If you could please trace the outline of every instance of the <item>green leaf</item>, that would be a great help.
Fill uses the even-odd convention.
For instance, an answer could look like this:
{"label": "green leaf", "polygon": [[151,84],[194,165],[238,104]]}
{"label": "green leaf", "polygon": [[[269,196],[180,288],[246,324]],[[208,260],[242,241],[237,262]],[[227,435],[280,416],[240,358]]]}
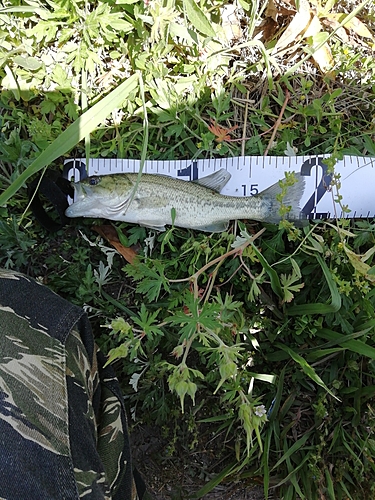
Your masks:
{"label": "green leaf", "polygon": [[142,262],[137,262],[132,265],[127,265],[125,269],[128,276],[132,276],[135,280],[139,281],[137,288],[137,292],[145,294],[145,295],[149,301],[153,301],[157,299],[163,287],[163,288],[167,293],[169,290],[169,284],[167,279],[164,274],[164,265],[155,260],[152,264],[151,268],[146,264]]}
{"label": "green leaf", "polygon": [[197,492],[190,498],[195,499],[199,499],[204,497],[232,473],[237,465],[236,461],[225,468],[218,474],[206,484]]}
{"label": "green leaf", "polygon": [[40,7],[32,6],[14,6],[12,7],[6,7],[0,8],[0,13],[32,13],[40,9],[38,8]]}
{"label": "green leaf", "polygon": [[133,317],[134,315],[135,314],[122,303],[122,302],[115,299],[113,297],[103,290],[101,290],[101,294],[107,301],[115,306],[119,309],[126,313],[129,317]]}
{"label": "green leaf", "polygon": [[248,376],[249,375],[255,379],[263,381],[270,384],[276,384],[276,375],[263,374],[261,373],[248,372]]}
{"label": "green leaf", "polygon": [[134,74],[124,82],[84,113],[74,122],[56,139],[36,158],[33,162],[4,192],[0,194],[0,206],[6,203],[23,185],[30,177],[53,162],[55,160],[69,151],[79,142],[96,128],[115,109],[121,106],[131,92],[136,89],[138,82],[138,75]]}
{"label": "green leaf", "polygon": [[[14,76],[12,71],[8,65],[5,65],[4,69],[9,81],[10,87],[16,100],[19,101],[20,99],[20,91],[19,86]],[[0,207],[2,203],[0,201]],[[1,200],[1,196],[0,194],[0,198]]]}
{"label": "green leaf", "polygon": [[336,285],[328,268],[321,256],[317,254],[315,256],[319,263],[322,269],[328,285],[331,295],[331,304],[321,303],[306,304],[300,305],[295,305],[291,307],[286,310],[286,314],[289,315],[328,314],[328,313],[337,312],[341,307],[341,297]]}
{"label": "green leaf", "polygon": [[284,385],[284,381],[286,366],[284,366],[280,373],[278,382],[276,395],[273,401],[273,406],[269,411],[268,419],[270,423],[274,421],[277,418],[282,398]]}
{"label": "green leaf", "polygon": [[143,331],[144,334],[149,338],[153,338],[154,335],[158,335],[163,336],[163,333],[156,322],[156,319],[160,311],[159,309],[152,313],[148,312],[145,305],[142,303],[140,312],[138,317],[133,316],[133,322],[137,324]]}
{"label": "green leaf", "polygon": [[195,0],[183,0],[183,4],[187,17],[192,25],[194,27],[200,32],[206,35],[214,37],[216,34],[211,24],[206,16],[197,4]]}
{"label": "green leaf", "polygon": [[111,18],[110,25],[111,28],[117,31],[120,31],[126,33],[130,33],[133,29],[133,25],[127,21],[124,20],[120,18],[117,18],[117,14],[116,13],[116,18],[114,18],[115,15]]}
{"label": "green leaf", "polygon": [[296,452],[301,448],[302,448],[310,436],[312,432],[308,432],[295,442],[279,460],[274,466],[272,469],[273,470],[277,469],[284,461],[292,456]]}
{"label": "green leaf", "polygon": [[[346,336],[329,329],[321,329],[316,332],[316,336],[323,338],[332,342],[333,341],[338,344],[342,347],[366,357],[370,358],[375,360],[375,348],[359,340],[350,339]],[[351,335],[358,335],[358,333],[354,333],[356,334]],[[362,332],[365,334],[366,332]]]}
{"label": "green leaf", "polygon": [[250,8],[250,4],[244,0],[239,0],[239,3],[242,8],[246,11],[248,11]]}
{"label": "green leaf", "polygon": [[[278,482],[277,486],[281,486],[281,485],[289,482],[293,482],[293,478],[295,481],[295,475],[296,477],[298,471],[302,468],[307,461],[311,459],[312,452],[306,454],[301,462],[299,462],[297,466],[292,468],[292,469],[287,476],[283,478],[280,482]],[[298,483],[294,484],[296,491],[298,487],[300,498],[305,498],[302,492],[299,488]]]}
{"label": "green leaf", "polygon": [[257,257],[265,270],[269,276],[271,281],[271,285],[272,289],[280,299],[283,299],[284,297],[283,289],[280,282],[279,277],[276,271],[272,268],[264,257],[259,251],[253,243],[252,247]]}
{"label": "green leaf", "polygon": [[298,363],[306,375],[310,378],[317,384],[323,388],[332,396],[336,399],[340,401],[332,392],[326,385],[316,372],[312,366],[310,366],[304,358],[287,346],[281,344],[277,344],[277,348],[278,347],[288,353],[293,360]]}
{"label": "green leaf", "polygon": [[23,56],[16,56],[12,61],[25,69],[33,71],[37,70],[42,66],[42,62],[35,58],[30,56],[25,57]]}

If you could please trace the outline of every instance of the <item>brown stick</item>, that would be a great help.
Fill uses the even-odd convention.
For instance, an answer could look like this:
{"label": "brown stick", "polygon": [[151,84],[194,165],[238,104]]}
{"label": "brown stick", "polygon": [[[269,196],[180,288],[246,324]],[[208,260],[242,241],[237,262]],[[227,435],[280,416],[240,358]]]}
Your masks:
{"label": "brown stick", "polygon": [[267,156],[269,151],[272,146],[276,133],[281,123],[282,118],[289,100],[290,98],[290,94],[288,90],[289,89],[286,89],[285,94],[285,99],[278,118],[273,128],[272,136],[271,137],[263,156]]}

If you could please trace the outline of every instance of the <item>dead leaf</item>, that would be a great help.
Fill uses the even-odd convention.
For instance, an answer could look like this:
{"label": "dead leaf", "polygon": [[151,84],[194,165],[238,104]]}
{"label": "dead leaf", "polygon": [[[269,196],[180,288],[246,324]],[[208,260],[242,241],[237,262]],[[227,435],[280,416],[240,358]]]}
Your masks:
{"label": "dead leaf", "polygon": [[276,44],[274,48],[273,53],[280,51],[295,42],[299,35],[305,31],[309,25],[312,15],[309,2],[306,0],[300,0],[300,7],[298,11],[293,18],[291,22]]}
{"label": "dead leaf", "polygon": [[276,8],[275,1],[273,0],[269,0],[266,7],[265,16],[272,19],[276,22],[277,22],[277,20],[279,13],[278,9]]}
{"label": "dead leaf", "polygon": [[279,17],[285,17],[293,15],[296,13],[296,9],[294,5],[291,5],[288,0],[269,0],[266,9],[265,13],[265,17],[271,18],[277,22]]}
{"label": "dead leaf", "polygon": [[[331,70],[334,64],[334,63],[330,47],[326,42],[321,48],[313,52],[312,57],[319,68],[324,75]],[[307,38],[311,37],[312,43],[313,46],[317,46],[320,42],[319,38],[326,36],[324,33],[321,33],[322,29],[322,25],[320,21],[316,15],[314,15],[309,25],[306,30],[303,34],[303,38]]]}
{"label": "dead leaf", "polygon": [[240,21],[237,14],[238,10],[235,4],[229,4],[224,6],[221,10],[222,26],[225,36],[228,42],[241,39],[243,36],[243,34]]}
{"label": "dead leaf", "polygon": [[365,263],[363,258],[366,256],[356,254],[344,245],[344,249],[348,257],[350,262],[356,271],[370,281],[373,282],[375,281],[375,276],[369,272],[371,268],[368,264]]}
{"label": "dead leaf", "polygon": [[209,131],[213,133],[216,136],[215,139],[217,142],[230,141],[231,139],[230,133],[238,128],[238,125],[235,126],[230,128],[224,128],[218,125],[215,121],[211,120],[211,122],[209,126],[208,127]]}
{"label": "dead leaf", "polygon": [[259,32],[262,32],[263,36],[262,37],[265,42],[267,42],[273,39],[279,28],[279,24],[270,17],[262,21]]}
{"label": "dead leaf", "polygon": [[320,21],[316,15],[313,15],[313,16],[310,23],[303,34],[303,38],[312,37],[314,36],[322,30],[322,25]]}
{"label": "dead leaf", "polygon": [[103,225],[99,226],[92,226],[92,229],[109,242],[130,264],[133,264],[134,260],[137,255],[136,247],[126,247],[122,245],[118,237],[116,229],[110,225]]}
{"label": "dead leaf", "polygon": [[327,74],[333,67],[334,66],[334,62],[331,50],[328,44],[324,44],[321,48],[314,52],[312,56],[314,60],[323,74]]}
{"label": "dead leaf", "polygon": [[341,24],[344,24],[344,28],[348,30],[353,30],[358,36],[374,40],[374,35],[370,31],[365,24],[356,17],[352,18],[352,19],[345,23],[345,18],[349,15],[344,13],[331,13],[324,17],[329,20],[334,20]]}
{"label": "dead leaf", "polygon": [[322,24],[333,31],[333,30],[337,30],[335,34],[342,42],[346,44],[349,43],[349,37],[344,27],[341,27],[339,22],[335,19],[331,19],[327,17],[327,18],[322,19]]}
{"label": "dead leaf", "polygon": [[[323,74],[327,74],[334,66],[334,62],[333,58],[329,44],[324,42],[328,39],[329,36],[327,32],[322,32],[320,31],[307,38],[307,41],[310,47],[311,55],[317,65]],[[315,48],[322,44],[324,43],[319,49],[316,50]]]}

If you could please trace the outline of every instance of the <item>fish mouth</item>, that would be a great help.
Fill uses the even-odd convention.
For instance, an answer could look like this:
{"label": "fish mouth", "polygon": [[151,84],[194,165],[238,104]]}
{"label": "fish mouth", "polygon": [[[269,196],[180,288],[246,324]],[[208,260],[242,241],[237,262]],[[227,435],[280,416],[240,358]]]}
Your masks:
{"label": "fish mouth", "polygon": [[94,201],[90,196],[89,187],[81,183],[72,183],[75,193],[74,198],[74,202],[66,209],[65,214],[68,217],[83,217],[89,215],[93,208],[95,208]]}

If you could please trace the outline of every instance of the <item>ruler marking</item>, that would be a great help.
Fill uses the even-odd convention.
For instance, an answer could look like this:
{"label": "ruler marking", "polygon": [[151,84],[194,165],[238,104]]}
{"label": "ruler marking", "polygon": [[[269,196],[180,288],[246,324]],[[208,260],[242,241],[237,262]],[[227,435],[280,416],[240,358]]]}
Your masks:
{"label": "ruler marking", "polygon": [[[233,176],[225,190],[225,194],[239,196],[243,196],[248,193],[252,184],[259,184],[261,191],[272,185],[278,178],[283,176],[281,170],[297,171],[306,176],[306,189],[301,202],[301,206],[307,218],[332,216],[332,199],[326,193],[330,183],[330,176],[325,171],[325,166],[321,161],[328,155],[308,155],[304,156],[264,157],[257,155],[251,156],[226,157],[217,159],[185,160],[147,160],[144,165],[144,171],[159,174],[170,175],[187,180],[193,180],[210,174],[223,168]],[[353,155],[346,155],[336,164],[335,172],[343,174],[340,193],[343,197],[343,202],[351,208],[350,215],[340,214],[347,218],[370,217],[375,211],[375,196],[373,202],[372,189],[375,179],[375,157],[360,157]],[[76,158],[64,160],[63,176],[77,183],[87,175],[98,175],[115,174],[123,172],[138,172],[140,168],[140,161],[132,159],[91,158],[87,164],[85,160]],[[308,171],[315,167],[315,174]]]}

